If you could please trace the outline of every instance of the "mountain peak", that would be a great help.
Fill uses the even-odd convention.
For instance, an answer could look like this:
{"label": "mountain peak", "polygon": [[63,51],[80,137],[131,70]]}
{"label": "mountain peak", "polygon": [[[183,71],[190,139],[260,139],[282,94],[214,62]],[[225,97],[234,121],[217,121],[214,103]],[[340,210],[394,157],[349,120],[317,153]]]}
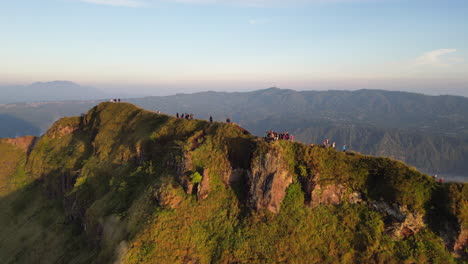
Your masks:
{"label": "mountain peak", "polygon": [[236,124],[192,119],[188,120],[144,110],[128,103],[105,102],[94,107],[84,115],[60,119],[34,145],[29,152],[17,150],[14,145],[0,142],[0,163],[15,165],[0,169],[0,188],[6,192],[0,199],[0,219],[2,226],[0,237],[8,237],[7,254],[3,243],[0,257],[15,256],[13,263],[57,262],[70,263],[163,263],[226,263],[279,262],[302,263],[306,260],[313,260],[317,263],[374,263],[376,258],[383,263],[412,261],[437,263],[456,262],[450,252],[461,254],[466,251],[467,228],[464,201],[468,184],[439,183],[403,163],[387,158],[379,158],[317,146],[311,146],[287,140],[271,140],[255,137]]}
{"label": "mountain peak", "polygon": [[79,87],[81,86],[73,82],[64,80],[55,80],[57,81],[39,82],[35,82],[30,85],[32,87],[41,87],[39,88],[46,87],[62,87],[66,88],[73,87]]}
{"label": "mountain peak", "polygon": [[81,100],[92,100],[108,98],[109,94],[93,87],[81,86],[73,82],[64,80],[55,80],[57,81],[43,82],[36,82],[26,86],[8,87],[3,88],[2,92],[2,96],[0,99],[0,103],[36,102],[50,101]]}
{"label": "mountain peak", "polygon": [[269,88],[263,89],[255,91],[254,92],[254,93],[265,94],[273,94],[287,92],[297,92],[297,91],[289,89],[284,89],[276,87],[271,87]]}

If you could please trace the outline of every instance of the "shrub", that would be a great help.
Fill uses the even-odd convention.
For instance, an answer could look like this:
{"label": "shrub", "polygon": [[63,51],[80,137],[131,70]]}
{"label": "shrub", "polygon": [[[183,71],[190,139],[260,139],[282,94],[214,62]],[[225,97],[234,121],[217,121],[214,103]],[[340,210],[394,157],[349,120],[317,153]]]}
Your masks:
{"label": "shrub", "polygon": [[203,178],[203,177],[199,172],[195,172],[190,175],[190,181],[195,184],[201,183],[201,182]]}

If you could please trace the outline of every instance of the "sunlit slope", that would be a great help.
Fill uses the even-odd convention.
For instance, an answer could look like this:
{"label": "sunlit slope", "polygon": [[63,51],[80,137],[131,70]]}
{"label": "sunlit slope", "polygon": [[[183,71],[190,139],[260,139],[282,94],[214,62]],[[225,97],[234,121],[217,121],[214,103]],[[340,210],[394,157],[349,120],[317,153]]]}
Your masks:
{"label": "sunlit slope", "polygon": [[2,186],[16,178],[25,179],[1,198],[1,221],[0,258],[8,263],[201,263],[414,263],[453,263],[466,257],[466,238],[468,227],[467,204],[468,186],[461,184],[441,184],[400,162],[352,153],[341,153],[334,150],[285,141],[267,143],[234,124],[179,119],[146,111],[126,103],[101,103],[82,116],[58,120],[36,143],[29,153],[21,152],[6,159],[3,153],[17,151],[10,145],[1,144],[2,160],[16,164],[1,174]]}

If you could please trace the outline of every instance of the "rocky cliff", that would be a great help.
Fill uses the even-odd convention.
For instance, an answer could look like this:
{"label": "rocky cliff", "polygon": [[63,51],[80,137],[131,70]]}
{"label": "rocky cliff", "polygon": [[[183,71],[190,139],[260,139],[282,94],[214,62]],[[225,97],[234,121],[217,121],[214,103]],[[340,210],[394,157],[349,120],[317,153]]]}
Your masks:
{"label": "rocky cliff", "polygon": [[[1,199],[0,257],[7,263],[274,263],[283,262],[306,263],[453,263],[466,259],[468,220],[468,186],[464,184],[441,184],[414,169],[394,160],[348,153],[286,141],[267,142],[232,124],[180,119],[147,111],[126,103],[102,103],[82,116],[58,120],[41,138],[22,145],[21,140],[4,140],[0,142],[1,161],[10,163],[12,168],[0,171],[1,181],[6,187]],[[11,185],[20,179],[22,184]]]}

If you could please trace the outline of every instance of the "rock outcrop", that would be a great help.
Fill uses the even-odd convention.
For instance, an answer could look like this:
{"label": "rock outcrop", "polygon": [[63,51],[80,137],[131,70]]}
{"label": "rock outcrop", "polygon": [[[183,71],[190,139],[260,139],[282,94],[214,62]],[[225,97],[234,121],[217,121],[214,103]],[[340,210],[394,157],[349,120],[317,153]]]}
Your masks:
{"label": "rock outcrop", "polygon": [[468,229],[464,229],[462,226],[462,229],[456,241],[455,242],[453,250],[454,250],[457,254],[462,255],[467,253],[463,252],[466,248],[468,244]]}
{"label": "rock outcrop", "polygon": [[178,207],[182,201],[184,199],[183,198],[174,187],[170,184],[166,184],[165,186],[157,190],[153,193],[153,195],[156,201],[161,207],[166,208],[174,209]]}
{"label": "rock outcrop", "polygon": [[255,209],[266,209],[277,214],[280,209],[282,201],[285,195],[286,188],[292,183],[293,176],[289,171],[286,163],[280,149],[271,146],[266,153],[259,154],[252,159],[252,165],[251,172],[248,173],[249,191],[249,205]]}
{"label": "rock outcrop", "polygon": [[53,139],[62,137],[66,135],[72,134],[74,132],[79,129],[79,124],[68,125],[56,124],[53,127],[47,131],[47,135]]}
{"label": "rock outcrop", "polygon": [[204,169],[203,173],[203,177],[201,182],[200,182],[198,187],[197,190],[197,196],[199,200],[202,200],[207,198],[209,194],[210,190],[210,178],[208,169]]}
{"label": "rock outcrop", "polygon": [[319,184],[315,184],[313,189],[310,192],[310,205],[313,207],[320,205],[329,204],[337,205],[344,202],[355,203],[359,203],[363,202],[362,195],[360,192],[351,192],[345,185],[339,184],[331,184],[323,187]]}
{"label": "rock outcrop", "polygon": [[177,180],[182,186],[187,194],[193,194],[193,191],[194,185],[190,180],[190,176],[192,173],[193,168],[192,159],[190,153],[183,153],[180,158],[180,162],[176,162],[175,165]]}
{"label": "rock outcrop", "polygon": [[377,211],[381,213],[385,216],[387,224],[386,227],[386,231],[391,235],[393,239],[397,240],[406,238],[415,234],[425,227],[424,219],[422,214],[410,212],[406,206],[400,206],[396,204],[390,205],[384,201],[376,201],[371,203],[371,206]]}
{"label": "rock outcrop", "polygon": [[5,142],[13,145],[25,152],[29,152],[34,145],[37,139],[37,137],[33,136],[22,136],[24,137],[10,138],[4,139]]}
{"label": "rock outcrop", "polygon": [[311,193],[311,206],[313,207],[324,204],[331,204],[335,205],[339,204],[345,200],[345,195],[347,191],[346,187],[342,185],[334,185],[334,184],[323,187],[317,184]]}

